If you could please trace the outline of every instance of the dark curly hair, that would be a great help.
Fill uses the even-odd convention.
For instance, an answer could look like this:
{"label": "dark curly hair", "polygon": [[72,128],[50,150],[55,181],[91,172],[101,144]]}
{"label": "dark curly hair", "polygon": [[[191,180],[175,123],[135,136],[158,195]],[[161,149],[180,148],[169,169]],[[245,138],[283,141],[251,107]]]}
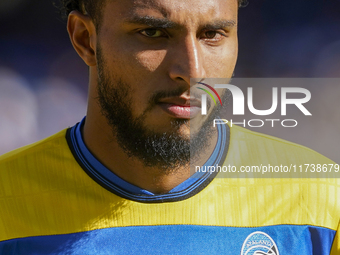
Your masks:
{"label": "dark curly hair", "polygon": [[76,10],[84,14],[88,15],[92,18],[97,29],[100,27],[101,21],[101,11],[104,4],[106,0],[55,0],[54,5],[59,9],[61,16],[66,21],[68,16],[72,11]]}
{"label": "dark curly hair", "polygon": [[[106,0],[59,0],[59,4],[55,4],[55,5],[60,11],[62,18],[66,20],[68,16],[71,11],[75,10],[79,11],[84,14],[88,14],[94,21],[94,23],[97,29],[100,27],[101,21],[101,11]],[[247,5],[247,0],[238,0],[239,6],[239,7],[243,7]]]}

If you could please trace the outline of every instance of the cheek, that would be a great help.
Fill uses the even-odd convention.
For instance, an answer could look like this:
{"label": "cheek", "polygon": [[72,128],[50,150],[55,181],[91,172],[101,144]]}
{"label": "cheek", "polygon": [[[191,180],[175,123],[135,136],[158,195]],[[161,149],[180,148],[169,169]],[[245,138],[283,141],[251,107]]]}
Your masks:
{"label": "cheek", "polygon": [[166,50],[160,50],[158,51],[142,51],[135,54],[130,63],[126,65],[130,67],[131,72],[126,78],[130,80],[130,85],[134,86],[133,93],[137,95],[136,97],[136,102],[139,106],[144,105],[148,102],[148,100],[157,88],[160,80],[163,76],[161,74],[166,72],[162,72],[162,64],[164,60],[166,54]]}
{"label": "cheek", "polygon": [[205,68],[207,72],[207,78],[230,78],[232,75],[234,71],[236,62],[236,56],[235,58],[233,54],[229,56],[225,56],[222,58],[217,58],[211,59],[208,61],[206,61],[205,66],[206,64],[207,68]]}
{"label": "cheek", "polygon": [[237,59],[238,52],[238,48],[237,39],[231,41],[224,47],[222,47],[218,50],[211,51],[205,54],[204,60],[204,64],[208,79],[209,78],[224,78],[231,77],[234,71]]}
{"label": "cheek", "polygon": [[[112,31],[110,35],[109,32],[102,34],[102,42],[103,50],[106,54],[105,58],[112,67],[115,74],[127,76],[127,79],[138,77],[144,77],[148,76],[153,72],[157,70],[163,61],[167,51],[161,49],[157,50],[153,49],[147,49],[146,47],[142,47],[140,43],[136,40],[132,40],[129,36],[120,35],[116,36],[112,36],[113,32]],[[116,39],[120,36],[121,39]]]}
{"label": "cheek", "polygon": [[152,50],[148,51],[143,51],[136,54],[136,59],[135,59],[142,70],[145,71],[150,74],[150,73],[154,72],[161,67],[162,62],[163,62],[166,55],[166,51],[164,50],[159,50],[157,51]]}
{"label": "cheek", "polygon": [[131,51],[127,52],[119,52],[121,62],[112,64],[111,72],[120,77],[124,82],[130,86],[130,95],[132,107],[132,113],[135,117],[139,117],[144,111],[148,107],[148,103],[151,96],[157,88],[161,77],[162,70],[161,65],[167,52],[159,50],[160,51],[145,51],[135,52]]}
{"label": "cheek", "polygon": [[237,59],[238,53],[238,48],[236,47],[232,48],[226,53],[224,60],[224,68],[222,68],[222,74],[226,74],[228,76],[226,77],[231,77],[234,71]]}

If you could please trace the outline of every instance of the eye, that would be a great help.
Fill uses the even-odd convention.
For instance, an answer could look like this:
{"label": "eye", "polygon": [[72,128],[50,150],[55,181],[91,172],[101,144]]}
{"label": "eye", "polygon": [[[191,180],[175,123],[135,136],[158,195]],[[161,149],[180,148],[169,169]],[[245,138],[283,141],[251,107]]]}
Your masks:
{"label": "eye", "polygon": [[227,36],[222,32],[212,30],[208,30],[208,31],[203,32],[202,37],[202,39],[213,41],[220,41],[225,37]]}
{"label": "eye", "polygon": [[215,31],[208,31],[204,33],[204,34],[207,39],[213,39],[217,34],[217,32]]}
{"label": "eye", "polygon": [[162,37],[166,34],[162,31],[158,29],[154,29],[150,28],[151,29],[145,29],[140,31],[141,34],[147,37],[155,38]]}

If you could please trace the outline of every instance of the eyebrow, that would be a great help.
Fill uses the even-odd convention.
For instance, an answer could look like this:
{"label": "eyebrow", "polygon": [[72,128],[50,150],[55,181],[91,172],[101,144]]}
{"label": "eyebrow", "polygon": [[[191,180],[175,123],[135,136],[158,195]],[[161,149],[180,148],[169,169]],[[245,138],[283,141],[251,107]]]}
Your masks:
{"label": "eyebrow", "polygon": [[[167,29],[170,28],[176,28],[181,27],[181,25],[166,18],[157,18],[150,16],[133,16],[128,19],[124,21],[127,23],[145,25],[152,27]],[[237,23],[233,20],[217,20],[210,23],[205,24],[200,27],[202,27],[206,29],[216,30],[229,27],[229,28],[234,27],[235,27]]]}
{"label": "eyebrow", "polygon": [[224,28],[229,28],[236,27],[237,24],[236,21],[232,20],[217,20],[210,23],[205,24],[204,23],[203,28],[207,29],[216,30]]}
{"label": "eyebrow", "polygon": [[124,21],[127,23],[135,24],[146,25],[151,27],[164,28],[164,29],[168,28],[172,28],[179,27],[179,24],[176,23],[169,20],[165,18],[157,18],[150,16],[134,16]]}

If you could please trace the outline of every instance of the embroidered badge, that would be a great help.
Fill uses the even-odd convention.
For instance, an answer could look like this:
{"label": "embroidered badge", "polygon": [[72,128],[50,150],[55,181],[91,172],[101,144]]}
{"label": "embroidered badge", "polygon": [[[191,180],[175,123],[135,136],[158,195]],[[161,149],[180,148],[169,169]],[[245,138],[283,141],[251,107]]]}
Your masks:
{"label": "embroidered badge", "polygon": [[243,244],[241,252],[241,255],[279,255],[279,252],[276,244],[272,238],[267,234],[263,232],[258,231],[250,234],[246,239]]}

